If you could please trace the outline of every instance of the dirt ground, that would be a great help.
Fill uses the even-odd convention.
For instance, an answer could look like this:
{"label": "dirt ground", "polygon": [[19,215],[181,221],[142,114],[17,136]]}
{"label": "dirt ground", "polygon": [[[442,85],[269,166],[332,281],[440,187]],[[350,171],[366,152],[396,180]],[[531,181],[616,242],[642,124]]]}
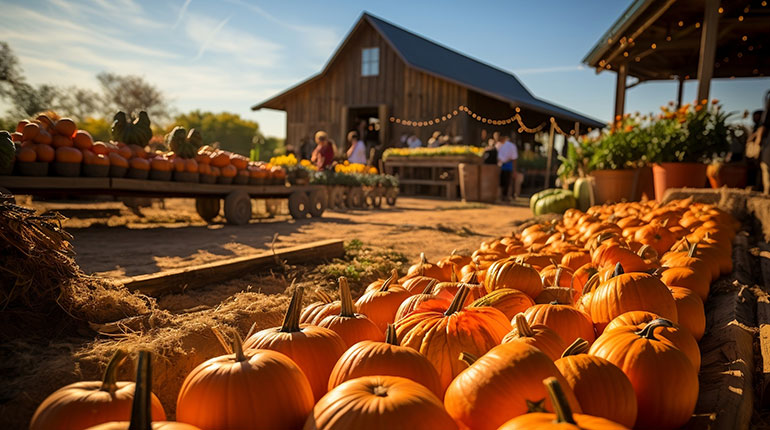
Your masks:
{"label": "dirt ground", "polygon": [[196,215],[193,201],[189,199],[170,199],[154,202],[152,207],[142,209],[140,217],[118,202],[87,203],[79,202],[43,202],[22,198],[21,203],[42,210],[56,210],[69,218],[63,226],[73,235],[77,262],[86,273],[116,278],[150,273],[251,254],[270,249],[276,234],[275,249],[326,239],[360,240],[367,246],[392,250],[402,253],[412,262],[424,251],[431,258],[446,255],[454,249],[474,250],[483,239],[509,234],[513,222],[532,216],[526,199],[502,206],[431,199],[399,198],[394,208],[384,206],[382,210],[326,211],[322,218],[296,221],[284,216],[277,219],[256,219],[246,226],[225,225],[223,216],[218,217],[213,224],[207,225]]}

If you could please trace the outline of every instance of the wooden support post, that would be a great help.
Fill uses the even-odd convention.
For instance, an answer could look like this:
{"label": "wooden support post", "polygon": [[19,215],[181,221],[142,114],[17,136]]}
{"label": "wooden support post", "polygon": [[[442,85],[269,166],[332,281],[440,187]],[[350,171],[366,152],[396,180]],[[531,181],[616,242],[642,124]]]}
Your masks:
{"label": "wooden support post", "polygon": [[613,121],[613,129],[618,117],[622,117],[624,113],[625,97],[626,88],[627,68],[628,67],[626,63],[622,63],[619,67],[617,73],[617,78],[615,100],[615,107]]}
{"label": "wooden support post", "polygon": [[680,76],[678,79],[677,100],[677,109],[681,107],[682,106],[683,94],[683,90],[685,81],[683,77]]}
{"label": "wooden support post", "polygon": [[549,137],[547,148],[547,161],[544,182],[544,187],[549,189],[550,183],[550,175],[552,164],[553,152],[555,133],[555,123],[553,118],[551,118],[550,132]]}
{"label": "wooden support post", "polygon": [[698,68],[698,88],[697,99],[699,102],[709,98],[710,85],[713,74],[719,17],[718,8],[719,10],[720,0],[705,0],[704,17],[702,28],[700,50]]}

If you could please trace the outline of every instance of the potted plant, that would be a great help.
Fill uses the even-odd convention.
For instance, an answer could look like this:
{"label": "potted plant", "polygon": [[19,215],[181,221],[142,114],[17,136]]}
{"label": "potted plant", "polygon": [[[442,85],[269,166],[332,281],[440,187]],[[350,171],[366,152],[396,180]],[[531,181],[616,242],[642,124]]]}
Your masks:
{"label": "potted plant", "polygon": [[700,188],[706,186],[706,177],[707,163],[720,156],[724,156],[729,150],[728,134],[730,128],[726,123],[730,115],[721,110],[717,100],[712,101],[710,105],[706,99],[694,105],[686,104],[675,111],[665,106],[657,121],[653,122],[649,128],[650,135],[649,158],[654,162],[653,167],[656,199],[660,202],[667,188],[688,187]]}

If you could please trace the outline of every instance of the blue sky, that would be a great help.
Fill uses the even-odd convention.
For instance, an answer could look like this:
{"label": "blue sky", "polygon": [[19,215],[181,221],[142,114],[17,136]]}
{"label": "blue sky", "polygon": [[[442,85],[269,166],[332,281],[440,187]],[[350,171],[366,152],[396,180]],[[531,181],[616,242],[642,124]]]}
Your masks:
{"label": "blue sky", "polygon": [[[252,112],[249,107],[319,71],[361,14],[365,10],[461,52],[514,73],[535,95],[606,121],[612,116],[615,75],[607,72],[597,75],[579,62],[627,6],[631,0],[453,1],[317,1],[181,0],[159,1],[121,0],[0,0],[5,20],[0,29],[0,40],[10,42],[31,82],[97,88],[95,75],[101,71],[141,75],[164,90],[179,113],[195,109],[234,112],[258,121],[266,135],[285,135],[285,114],[273,111]],[[764,91],[770,88],[770,78],[714,81],[711,95],[723,101],[728,110],[759,109]],[[626,111],[650,112],[676,97],[676,85],[671,82],[641,84],[627,93]],[[697,83],[686,84],[685,100],[694,99]]]}

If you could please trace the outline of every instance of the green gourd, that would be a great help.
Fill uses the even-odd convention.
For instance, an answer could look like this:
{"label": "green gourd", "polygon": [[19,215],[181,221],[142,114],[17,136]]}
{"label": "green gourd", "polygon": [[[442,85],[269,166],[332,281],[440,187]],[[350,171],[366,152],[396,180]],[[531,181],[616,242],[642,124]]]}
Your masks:
{"label": "green gourd", "polygon": [[585,212],[589,208],[594,205],[594,201],[593,180],[586,178],[577,178],[573,187],[573,193],[577,203],[577,208]]}
{"label": "green gourd", "polygon": [[12,172],[16,148],[10,133],[6,131],[0,131],[0,175],[8,175]]}
{"label": "green gourd", "polygon": [[556,189],[547,189],[532,196],[530,200],[530,207],[534,215],[540,215],[548,213],[564,213],[567,209],[576,207],[576,201],[574,196],[570,190]]}
{"label": "green gourd", "polygon": [[183,127],[177,125],[166,137],[166,142],[170,150],[180,157],[186,159],[195,158],[199,147],[203,145],[203,139],[199,131],[191,129],[188,134]]}
{"label": "green gourd", "polygon": [[151,123],[147,112],[141,111],[136,119],[130,118],[126,113],[121,111],[115,114],[111,128],[111,137],[113,141],[121,142],[130,145],[137,145],[143,148],[147,145],[152,137]]}

